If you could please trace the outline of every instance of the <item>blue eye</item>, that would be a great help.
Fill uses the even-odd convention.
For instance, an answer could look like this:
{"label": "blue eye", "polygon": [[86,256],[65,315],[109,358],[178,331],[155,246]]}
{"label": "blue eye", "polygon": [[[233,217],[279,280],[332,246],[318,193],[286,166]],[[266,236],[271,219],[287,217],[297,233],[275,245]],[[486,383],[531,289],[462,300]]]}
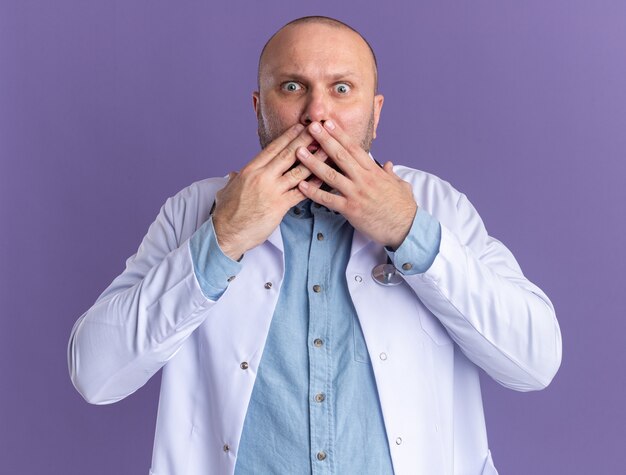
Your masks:
{"label": "blue eye", "polygon": [[296,82],[292,81],[288,81],[290,82],[287,82],[282,85],[282,89],[287,91],[290,92],[295,92],[301,89],[301,85]]}
{"label": "blue eye", "polygon": [[348,84],[344,83],[340,83],[335,86],[335,91],[340,94],[347,94],[351,89],[351,88]]}

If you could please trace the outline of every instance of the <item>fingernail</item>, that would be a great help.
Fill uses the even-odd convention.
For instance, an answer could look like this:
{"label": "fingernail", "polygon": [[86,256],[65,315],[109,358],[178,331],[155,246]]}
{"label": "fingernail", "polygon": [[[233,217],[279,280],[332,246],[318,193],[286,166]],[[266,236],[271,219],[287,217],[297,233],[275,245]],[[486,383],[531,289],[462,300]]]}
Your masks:
{"label": "fingernail", "polygon": [[334,130],[335,128],[335,124],[330,120],[326,120],[324,124],[325,127],[329,130]]}
{"label": "fingernail", "polygon": [[308,189],[309,185],[306,181],[301,181],[299,184],[299,186],[303,189]]}
{"label": "fingernail", "polygon": [[314,122],[311,126],[311,130],[315,133],[320,133],[322,129],[321,128],[320,124],[316,122]]}
{"label": "fingernail", "polygon": [[305,127],[301,124],[299,123],[294,126],[294,131],[299,132],[303,130],[304,128]]}
{"label": "fingernail", "polygon": [[308,153],[306,149],[303,147],[299,147],[296,152],[296,154],[298,157],[299,158],[304,159],[308,157]]}

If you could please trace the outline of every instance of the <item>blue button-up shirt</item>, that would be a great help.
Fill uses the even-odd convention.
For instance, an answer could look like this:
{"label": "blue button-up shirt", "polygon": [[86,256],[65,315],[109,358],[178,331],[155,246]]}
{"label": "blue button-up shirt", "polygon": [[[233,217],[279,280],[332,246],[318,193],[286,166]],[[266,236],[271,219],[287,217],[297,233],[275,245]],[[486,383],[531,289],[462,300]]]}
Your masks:
{"label": "blue button-up shirt", "polygon": [[[357,315],[349,295],[345,275],[351,247],[353,229],[343,216],[306,200],[290,210],[281,223],[285,262],[285,274],[249,405],[238,450],[235,474],[393,474],[393,469],[373,371]],[[241,265],[225,257],[218,247],[210,220],[190,240],[196,274],[206,296],[216,300],[223,292],[224,275],[235,275]],[[439,223],[419,209],[408,237],[392,258],[416,261],[416,254],[420,255],[420,264],[411,272],[423,272],[429,267],[438,252],[440,236]]]}

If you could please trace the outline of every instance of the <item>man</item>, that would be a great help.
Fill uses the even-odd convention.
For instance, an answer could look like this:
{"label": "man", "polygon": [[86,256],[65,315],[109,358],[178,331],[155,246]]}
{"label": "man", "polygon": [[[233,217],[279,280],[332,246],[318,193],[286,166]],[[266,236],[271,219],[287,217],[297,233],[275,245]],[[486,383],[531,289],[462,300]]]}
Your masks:
{"label": "man", "polygon": [[368,153],[379,122],[384,97],[376,93],[377,73],[374,52],[360,35],[345,24],[323,16],[294,20],[276,33],[265,46],[259,62],[259,90],[252,95],[263,150],[238,173],[196,183],[168,200],[124,271],[75,325],[68,348],[71,379],[88,402],[110,404],[132,393],[163,367],[152,474],[249,473],[496,474],[487,444],[479,381],[479,367],[505,386],[522,391],[541,389],[548,385],[560,365],[562,340],[551,303],[541,290],[524,278],[513,256],[500,242],[488,236],[476,211],[462,194],[432,175],[387,162],[381,168]]}

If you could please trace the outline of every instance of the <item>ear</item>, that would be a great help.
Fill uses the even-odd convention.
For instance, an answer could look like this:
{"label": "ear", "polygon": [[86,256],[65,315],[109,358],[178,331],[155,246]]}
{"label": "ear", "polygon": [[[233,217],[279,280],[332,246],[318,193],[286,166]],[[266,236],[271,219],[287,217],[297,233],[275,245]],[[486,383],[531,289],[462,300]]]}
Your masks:
{"label": "ear", "polygon": [[258,91],[254,91],[252,95],[253,101],[253,106],[255,113],[258,119],[259,114],[260,98],[259,92]]}
{"label": "ear", "polygon": [[382,108],[384,101],[384,97],[381,93],[374,96],[374,117],[373,134],[373,138],[376,138],[376,132],[379,121]]}

